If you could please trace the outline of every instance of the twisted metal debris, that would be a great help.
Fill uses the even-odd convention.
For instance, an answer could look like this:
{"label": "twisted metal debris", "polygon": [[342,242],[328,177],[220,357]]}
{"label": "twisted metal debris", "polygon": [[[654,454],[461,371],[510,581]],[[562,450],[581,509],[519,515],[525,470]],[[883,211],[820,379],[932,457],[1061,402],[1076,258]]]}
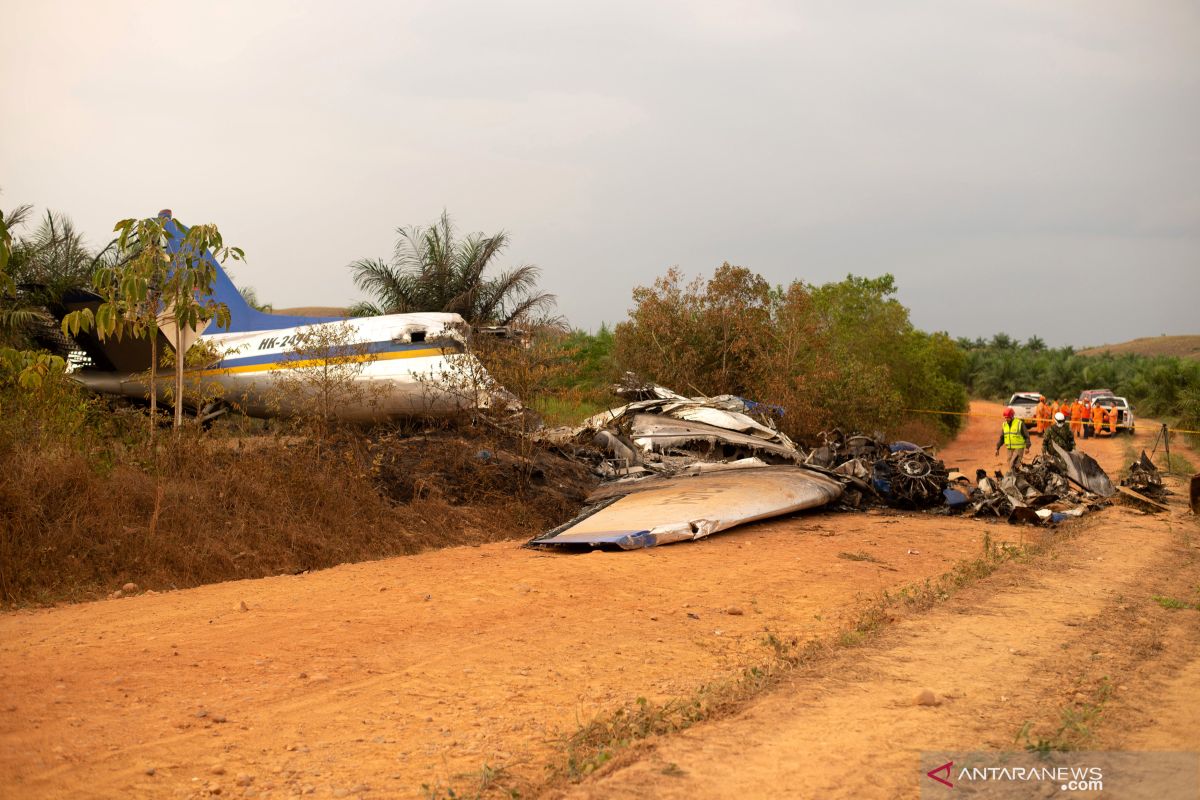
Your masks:
{"label": "twisted metal debris", "polygon": [[[1016,523],[1048,525],[1101,507],[1116,490],[1098,463],[1083,453],[1056,452],[1057,458],[1041,455],[1005,474],[977,470],[974,482],[962,473],[949,471],[932,447],[858,433],[847,435],[837,428],[820,434],[820,445],[806,452],[777,428],[775,418],[782,410],[733,396],[685,397],[659,385],[629,383],[614,390],[627,404],[593,416],[577,427],[542,432],[541,436],[587,460],[605,481],[589,499],[589,510],[568,525],[591,543],[619,541],[623,547],[698,537],[743,521],[833,502],[847,511],[879,506],[1001,519]],[[616,523],[617,509],[608,507],[619,499],[646,490],[663,494],[652,506],[676,508],[670,522],[635,531],[583,530],[590,515],[604,513],[587,524],[593,527]],[[789,501],[770,502],[762,495],[755,506],[736,511],[758,479],[764,489],[771,480],[784,480],[793,495]],[[745,485],[740,494],[718,501],[717,494],[730,481]],[[1158,473],[1137,467],[1139,485],[1152,485]],[[535,539],[535,544],[568,539],[565,529]],[[704,496],[703,508],[687,509],[694,497]],[[645,522],[655,515],[640,510],[634,516]],[[634,509],[633,501],[624,501],[623,508]]]}

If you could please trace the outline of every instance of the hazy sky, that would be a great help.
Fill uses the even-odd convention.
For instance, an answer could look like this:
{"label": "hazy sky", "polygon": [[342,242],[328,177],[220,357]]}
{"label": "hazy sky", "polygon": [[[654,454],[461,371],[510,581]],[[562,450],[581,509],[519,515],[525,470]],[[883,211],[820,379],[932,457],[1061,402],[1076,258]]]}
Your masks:
{"label": "hazy sky", "polygon": [[1053,344],[1114,342],[1137,336],[1200,332],[1200,4],[1149,0],[984,2],[488,2],[0,2],[0,186],[4,208],[26,202],[66,212],[99,244],[117,219],[172,208],[183,222],[215,222],[250,258],[236,276],[277,306],[344,304],[359,297],[345,265],[357,258],[390,254],[396,226],[432,222],[445,207],[463,230],[510,231],[513,243],[504,264],[537,263],[571,323],[590,328],[625,318],[632,290],[677,263],[689,274],[708,273],[725,260],[751,267],[775,283],[893,272],[917,325],[958,336],[1039,334]]}

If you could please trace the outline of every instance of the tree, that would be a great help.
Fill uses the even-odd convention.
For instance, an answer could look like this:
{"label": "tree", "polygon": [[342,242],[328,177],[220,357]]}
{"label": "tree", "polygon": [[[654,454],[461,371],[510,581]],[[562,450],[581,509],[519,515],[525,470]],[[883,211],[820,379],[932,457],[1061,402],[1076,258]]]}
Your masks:
{"label": "tree", "polygon": [[485,274],[509,243],[508,233],[502,231],[490,236],[475,232],[459,239],[448,214],[444,211],[438,222],[429,227],[416,226],[397,228],[398,237],[390,263],[380,259],[363,259],[350,264],[357,287],[374,296],[374,301],[365,301],[352,306],[351,315],[358,316],[428,311],[458,313],[471,325],[508,325],[550,313],[554,306],[555,296],[536,290],[540,269],[533,265],[522,265],[490,277]]}
{"label": "tree", "polygon": [[17,294],[17,284],[9,273],[9,265],[11,260],[13,239],[11,229],[19,224],[29,208],[23,205],[6,215],[0,209],[0,343],[10,340],[16,331],[30,320],[32,313],[29,309],[20,307]]}
{"label": "tree", "polygon": [[650,287],[636,287],[633,292],[634,305],[629,320],[618,325],[615,332],[615,353],[623,368],[683,392],[712,395],[729,393],[746,394],[752,384],[752,363],[771,316],[774,300],[771,287],[764,279],[747,268],[724,262],[709,280],[699,278],[685,284],[679,268],[672,267]]}
{"label": "tree", "polygon": [[15,229],[23,227],[31,218],[32,206],[24,205],[0,216],[2,258],[7,279],[0,289],[0,338],[15,346],[34,346],[54,324],[47,310],[59,303],[66,292],[89,285],[91,276],[96,267],[112,259],[114,252],[113,243],[98,252],[91,249],[68,217],[58,212],[47,211],[36,228],[27,234],[14,237]]}
{"label": "tree", "polygon": [[273,312],[273,304],[260,301],[258,297],[256,289],[252,286],[247,285],[239,288],[239,292],[250,307],[258,311],[269,313]]}
{"label": "tree", "polygon": [[70,218],[58,212],[47,211],[30,235],[21,237],[13,251],[9,269],[18,284],[31,287],[35,292],[37,301],[45,303],[57,302],[66,291],[87,286],[96,267],[114,252],[115,242],[111,242],[98,252],[90,248]]}
{"label": "tree", "polygon": [[312,326],[297,333],[295,341],[284,357],[275,377],[275,400],[280,410],[301,424],[316,443],[318,460],[340,412],[354,407],[364,417],[371,416],[382,397],[383,387],[360,379],[364,370],[377,360],[377,355],[371,352],[369,344],[360,340],[352,326],[343,322]]}
{"label": "tree", "polygon": [[229,308],[208,296],[217,274],[217,261],[244,259],[243,250],[226,245],[217,227],[209,223],[185,229],[165,214],[155,218],[126,219],[116,223],[118,262],[98,268],[93,276],[93,287],[103,300],[94,313],[89,307],[67,315],[62,322],[63,333],[70,334],[94,327],[101,341],[109,336],[149,337],[151,349],[150,378],[151,432],[155,423],[157,388],[157,335],[164,326],[175,351],[174,427],[181,428],[184,390],[185,354],[194,337],[213,319],[220,328],[229,326]]}
{"label": "tree", "polygon": [[28,307],[21,307],[17,282],[10,273],[13,262],[13,240],[10,227],[19,225],[29,210],[30,206],[22,206],[7,215],[0,209],[0,387],[11,381],[21,388],[27,390],[35,390],[41,387],[49,377],[62,376],[67,363],[60,356],[5,346],[5,341],[14,338],[14,332],[27,323],[37,314]]}
{"label": "tree", "polygon": [[994,335],[991,341],[991,347],[998,349],[1014,349],[1017,345],[1017,341],[1005,333],[1001,332]]}
{"label": "tree", "polygon": [[[960,380],[966,359],[948,336],[917,331],[909,321],[907,309],[893,297],[897,289],[891,275],[869,278],[850,276],[839,282],[814,287],[798,280],[785,287],[771,288],[762,277],[745,268],[724,264],[709,278],[686,282],[675,267],[649,287],[636,287],[628,320],[616,326],[612,356],[619,366],[681,392],[710,395],[732,393],[786,409],[780,425],[790,436],[809,437],[832,425],[863,431],[895,429],[905,421],[904,408],[932,408],[956,412],[966,409],[966,395]],[[960,418],[949,415],[936,419],[946,433],[957,429]]]}
{"label": "tree", "polygon": [[19,225],[30,209],[30,206],[26,205],[13,210],[6,216],[2,209],[0,209],[0,273],[7,274],[12,251],[12,236],[11,229]]}

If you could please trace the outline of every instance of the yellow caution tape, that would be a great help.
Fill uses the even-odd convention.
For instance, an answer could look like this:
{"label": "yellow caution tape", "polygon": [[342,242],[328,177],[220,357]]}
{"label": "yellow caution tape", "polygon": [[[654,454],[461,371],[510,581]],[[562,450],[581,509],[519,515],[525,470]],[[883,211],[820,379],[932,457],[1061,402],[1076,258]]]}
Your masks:
{"label": "yellow caution tape", "polygon": [[[919,413],[939,415],[948,415],[999,419],[1000,415],[987,413],[947,411],[920,409],[902,409],[910,413]],[[1200,430],[1196,430],[1168,427],[1168,432],[1200,435]],[[1067,416],[1067,423],[1076,422],[1089,425],[1094,425],[1090,417],[1074,420]],[[1106,421],[1098,424],[1101,430],[1107,430],[1110,426]],[[1116,428],[1129,428],[1134,426],[1119,424]],[[1159,426],[1154,426],[1153,430],[1158,430]]]}

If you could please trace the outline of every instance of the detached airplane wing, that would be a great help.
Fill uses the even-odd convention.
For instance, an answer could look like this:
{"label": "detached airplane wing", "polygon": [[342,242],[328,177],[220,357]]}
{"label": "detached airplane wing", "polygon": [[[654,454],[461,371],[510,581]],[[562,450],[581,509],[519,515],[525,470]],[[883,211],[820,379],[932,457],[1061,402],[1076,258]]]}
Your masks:
{"label": "detached airplane wing", "polygon": [[634,482],[627,493],[598,503],[582,517],[531,541],[530,546],[613,546],[627,550],[698,539],[750,522],[822,506],[839,499],[844,489],[838,481],[802,467],[792,466],[765,466],[677,476],[659,481]]}

